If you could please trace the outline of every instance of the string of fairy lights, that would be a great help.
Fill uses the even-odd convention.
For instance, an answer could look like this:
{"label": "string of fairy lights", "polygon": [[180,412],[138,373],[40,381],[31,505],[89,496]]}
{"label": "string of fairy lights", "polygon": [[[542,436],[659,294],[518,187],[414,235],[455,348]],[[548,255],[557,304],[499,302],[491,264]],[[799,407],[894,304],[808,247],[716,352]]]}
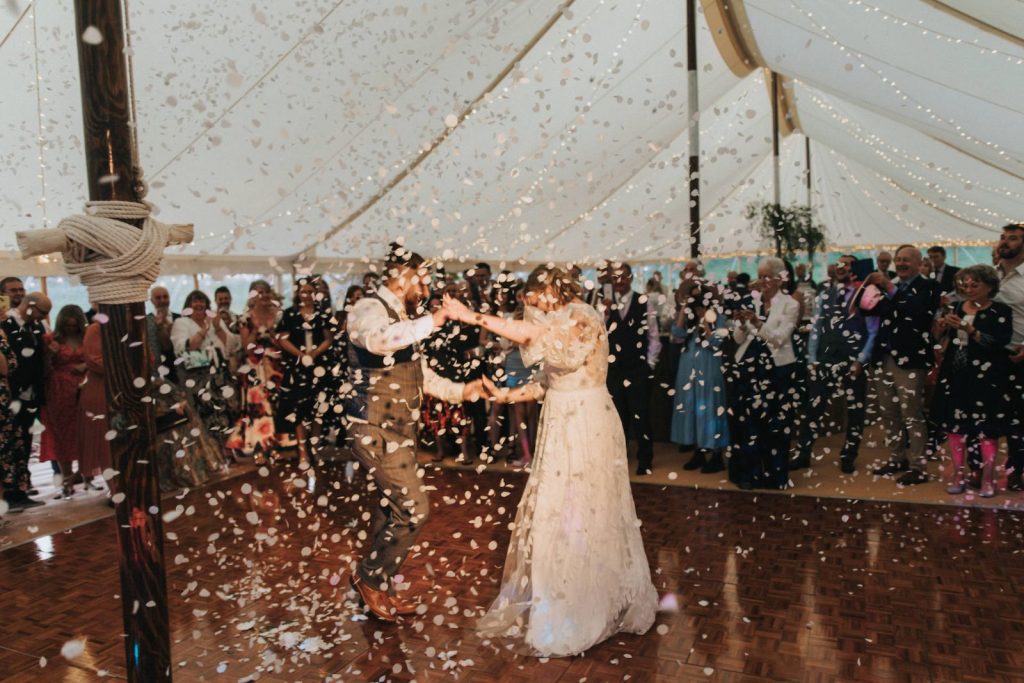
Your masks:
{"label": "string of fairy lights", "polygon": [[795,0],[789,0],[789,4],[795,9],[826,38],[828,42],[847,58],[854,59],[859,63],[859,67],[875,75],[883,85],[894,92],[901,101],[911,104],[917,110],[942,127],[949,130],[962,139],[974,145],[979,145],[990,150],[1000,157],[1011,158],[1001,146],[996,143],[971,135],[964,126],[953,119],[938,114],[932,107],[925,105],[898,85],[893,78],[884,74],[877,68],[868,64],[863,54],[846,46],[822,23],[815,19],[813,12],[806,10]]}
{"label": "string of fairy lights", "polygon": [[[449,237],[447,243],[459,242],[461,247],[469,249],[475,248],[483,253],[496,247],[488,238],[490,230],[501,224],[511,230],[518,230],[518,234],[504,248],[511,248],[518,244],[528,242],[536,238],[530,233],[528,224],[511,225],[514,217],[522,216],[523,207],[535,201],[534,196],[557,163],[559,151],[566,148],[569,140],[586,120],[588,114],[594,107],[593,93],[603,88],[607,80],[621,65],[620,53],[638,25],[644,24],[640,17],[647,0],[636,3],[636,10],[627,30],[610,54],[612,64],[605,68],[600,78],[592,79],[588,100],[580,106],[582,112],[557,134],[548,137],[530,154],[521,155],[523,159],[535,158],[543,153],[547,155],[547,161],[537,173],[525,191],[519,191],[511,204],[504,202],[509,208],[492,221],[478,224],[476,237],[470,243],[463,242],[465,234]],[[550,59],[564,50],[568,40],[576,36],[593,14],[571,28],[559,42],[559,46],[546,51],[530,70],[529,74],[539,74],[543,58]],[[493,104],[502,99],[506,99],[515,85],[525,85],[535,80],[526,74],[503,87],[501,97],[484,100],[485,105]],[[442,240],[436,245],[446,259],[456,258],[454,250],[445,246],[446,241]],[[518,166],[510,171],[510,177],[517,178],[520,172]],[[605,0],[600,0],[595,7],[605,7]],[[552,149],[551,142],[556,140],[558,144]],[[493,116],[498,115],[492,110],[487,111]]]}
{"label": "string of fairy lights", "polygon": [[[33,48],[37,122],[37,155],[39,167],[40,196],[38,204],[42,215],[42,228],[49,228],[50,224],[48,216],[47,199],[46,165],[45,161],[46,143],[46,131],[44,105],[46,99],[43,93],[43,85],[39,63],[38,32],[35,3],[31,5],[30,15],[32,26],[32,44]],[[41,257],[42,262],[49,262],[50,256]]]}
{"label": "string of fairy lights", "polygon": [[[596,206],[579,214],[560,229],[561,232],[574,225],[583,222],[590,222],[594,215],[629,197],[640,183],[634,179]],[[624,226],[619,226],[621,236],[613,246],[619,246],[634,241],[637,235],[658,215],[663,213],[663,208],[656,208],[648,213],[641,224],[632,231],[623,231]],[[678,182],[671,182],[665,195],[657,199],[656,206],[660,207],[670,206],[681,196],[689,198],[688,189],[684,189]],[[714,141],[702,146],[702,157],[712,154],[712,150],[718,150],[733,133],[734,122],[726,122],[725,128]],[[652,170],[657,166],[663,168],[668,166],[682,174],[678,166],[689,154],[688,150],[674,154],[666,161],[650,161],[644,165]],[[752,92],[764,88],[762,77],[758,74],[751,85],[744,89],[731,107],[737,110]],[[716,121],[701,118],[705,126],[701,130],[701,136],[706,142]],[[684,139],[689,132],[685,129],[675,140]],[[743,182],[745,178],[727,193],[726,197]],[[645,189],[650,189],[650,185],[644,184]],[[681,177],[674,173],[673,179]],[[717,204],[725,200],[724,196]]]}
{"label": "string of fairy lights", "polygon": [[[346,212],[349,208],[347,204],[337,208],[337,203],[349,195],[354,196],[369,182],[380,181],[380,172],[376,177],[372,174],[363,177],[353,184],[348,185],[346,194],[344,189],[335,193],[329,193],[325,196],[304,204],[295,209],[282,211],[272,217],[260,221],[236,228],[244,230],[257,226],[266,228],[276,221],[288,218],[298,222],[307,211],[318,210],[324,215],[338,208]],[[490,98],[490,102],[506,98],[512,91],[528,82],[525,78],[511,80],[512,81],[503,85],[500,92],[495,91],[497,96]],[[597,11],[596,6],[580,24],[571,26],[559,39],[559,47],[561,47],[576,34],[590,16]],[[402,157],[390,166],[391,172],[400,171],[411,163],[412,157]],[[476,116],[480,110],[473,108],[462,123]],[[420,147],[413,151],[414,156],[420,152]],[[332,215],[332,221],[337,220],[337,216]],[[603,0],[598,5],[605,4]],[[553,50],[548,50],[549,56]],[[336,206],[328,207],[331,203]]]}
{"label": "string of fairy lights", "polygon": [[910,163],[927,167],[932,171],[949,179],[956,184],[973,189],[979,189],[1000,196],[1021,200],[1024,195],[1007,187],[994,187],[979,181],[975,178],[968,178],[948,165],[931,163],[873,132],[865,130],[853,117],[839,109],[816,93],[805,87],[806,97],[800,101],[810,100],[836,124],[842,127],[847,134],[884,161],[888,167],[899,169],[921,186],[928,187],[946,199],[978,210],[995,219],[1002,219],[1006,217],[993,210],[972,200],[960,197],[957,193],[944,190],[937,185],[934,180],[927,178],[910,167]]}
{"label": "string of fairy lights", "polygon": [[[262,211],[255,220],[234,226],[232,230],[232,237],[223,248],[224,253],[229,253],[252,227],[268,228],[272,222],[294,217],[294,222],[301,222],[305,213],[313,208],[321,211],[321,216],[327,216],[325,206],[330,203],[335,203],[346,196],[344,188],[330,193],[326,196],[302,205],[295,209],[286,209],[269,218],[264,218],[274,207],[279,206],[288,198],[293,196],[309,178],[319,175],[328,170],[329,163],[350,148],[348,144],[343,144],[327,159],[315,166],[313,171],[274,202],[269,209]],[[354,185],[349,185],[348,189],[353,195],[367,183],[379,180],[387,172],[382,166],[376,175],[369,175],[359,178]],[[424,67],[408,86],[407,90],[414,88],[435,65],[436,61]],[[349,144],[356,139],[376,122],[375,118],[366,123],[349,141]],[[391,165],[391,171],[398,171],[409,163],[410,159],[402,158]],[[464,36],[472,27],[480,23],[489,13],[483,12],[473,23],[470,28],[460,33]],[[267,73],[260,77],[260,82],[281,64],[282,59],[278,59]],[[209,238],[218,238],[216,232],[211,232]],[[305,35],[289,52],[306,39]],[[255,89],[250,87],[249,93]],[[384,111],[389,107],[385,104]]]}
{"label": "string of fairy lights", "polygon": [[[547,160],[524,192],[519,192],[509,208],[492,221],[479,223],[476,228],[477,238],[468,246],[480,249],[485,253],[499,248],[489,237],[492,230],[503,228],[513,231],[512,242],[500,247],[510,252],[521,244],[525,244],[544,238],[541,234],[536,235],[531,232],[532,227],[527,223],[513,220],[521,215],[523,207],[534,203],[539,190],[559,161],[559,154],[569,149],[569,141],[587,120],[595,102],[594,93],[599,92],[622,65],[620,54],[640,24],[643,10],[648,0],[642,0],[635,5],[635,11],[623,36],[621,36],[610,54],[611,64],[604,69],[600,77],[591,81],[590,93],[579,114],[555,136],[543,139],[540,148],[526,158],[534,158],[543,151],[547,156]],[[542,60],[538,60],[532,69],[533,73],[539,71]],[[596,101],[608,96],[612,89],[607,89]],[[549,50],[544,57],[550,59],[554,52]],[[557,144],[552,148],[549,143],[556,140]],[[605,2],[601,0],[598,6],[603,6]]]}
{"label": "string of fairy lights", "polygon": [[[386,177],[387,171],[381,168],[376,177],[372,174],[363,177],[357,182],[347,187],[347,191],[332,192],[311,202],[306,202],[296,208],[280,211],[275,216],[235,228],[235,240],[253,227],[268,228],[275,222],[286,218],[296,222],[303,220],[305,214],[312,210],[319,210],[323,216],[331,212],[331,221],[335,222],[340,218],[332,213],[336,209],[346,211],[350,208],[348,204],[338,207],[337,203],[349,195],[357,195],[367,183],[380,181],[382,172]],[[499,101],[507,98],[516,89],[529,83],[529,79],[525,78],[512,79],[501,86],[500,91],[494,91],[493,96],[483,103]],[[580,28],[599,8],[605,4],[605,0],[601,0],[582,20],[568,29],[559,39],[557,49],[563,48],[565,44],[577,34]],[[412,157],[403,157],[390,165],[390,172],[402,171],[412,161]],[[466,116],[462,123],[476,116],[481,109],[474,107]],[[554,48],[547,52],[548,57],[554,52]],[[420,149],[415,149],[413,153],[419,153]],[[455,125],[462,125],[455,121]]]}
{"label": "string of fairy lights", "polygon": [[950,35],[924,25],[923,21],[919,19],[915,20],[906,19],[878,6],[870,4],[861,0],[847,0],[847,5],[860,8],[866,13],[871,13],[881,20],[902,27],[913,28],[920,31],[921,35],[929,36],[948,44],[974,48],[981,54],[1001,55],[1010,63],[1016,65],[1024,65],[1024,59],[1019,55],[1009,53],[999,49],[981,45],[975,41],[966,41],[960,37]]}
{"label": "string of fairy lights", "polygon": [[[266,223],[293,215],[291,209],[280,212],[273,218],[267,219],[266,216],[301,189],[308,181],[327,171],[340,156],[350,149],[351,145],[357,140],[378,121],[377,116],[367,120],[356,133],[327,157],[319,160],[313,170],[286,192],[281,194],[272,205],[263,211],[248,223],[236,226],[236,233],[258,226],[267,227]],[[299,215],[312,208],[323,210],[326,204],[335,202],[347,193],[344,187],[312,202],[306,202],[295,211]],[[439,53],[433,61],[424,65],[412,80],[406,92],[421,81],[422,77],[437,67],[438,63],[445,58],[452,49],[454,44],[450,42],[443,53]],[[485,12],[480,14],[470,25],[457,33],[460,40],[472,34],[473,29],[493,16],[493,11],[499,9],[503,3],[497,3]],[[380,180],[388,172],[384,167],[380,167],[377,173],[360,178],[356,185],[349,185],[347,190],[354,194],[366,183]],[[399,171],[409,163],[409,159],[403,158],[391,164],[390,171]],[[397,105],[385,104],[381,109],[393,113],[397,113]]]}
{"label": "string of fairy lights", "polygon": [[[533,155],[524,155],[523,160],[543,156],[544,162],[524,191],[517,191],[514,200],[495,219],[470,226],[476,235],[457,234],[443,238],[446,244],[467,250],[478,249],[483,253],[527,247],[526,255],[536,253],[538,244],[567,226],[591,223],[596,215],[625,201],[644,185],[632,179],[597,204],[577,214],[571,221],[536,228],[520,220],[526,208],[541,201],[549,184],[559,185],[554,172],[576,142],[576,136],[601,98],[608,95],[605,85],[621,72],[623,50],[634,36],[648,0],[640,0],[624,34],[618,40],[600,77],[592,79],[591,93],[579,111],[557,134],[545,137]],[[993,186],[968,177],[952,166],[932,165],[908,149],[869,130],[811,91],[807,98],[857,142],[868,147],[883,163],[907,176],[912,187],[904,187],[894,176],[876,172],[877,177],[890,187],[967,224],[994,230],[1006,219],[1000,213],[955,190],[940,185],[914,168],[925,167],[951,181],[1015,200],[1024,198],[1021,192],[1007,186]],[[796,0],[789,1],[841,54],[859,62],[859,67],[872,73],[904,102],[971,145],[979,145],[1004,158],[1013,158],[997,143],[976,137],[946,113],[940,114],[908,93],[881,69],[868,63],[864,55],[844,44]],[[52,127],[46,113],[49,104],[40,67],[39,32],[35,5],[31,4],[26,18],[32,20],[31,42],[34,56],[39,194],[38,204],[44,227],[49,227],[47,171],[48,141]],[[347,208],[346,198],[361,191],[369,183],[380,182],[380,172],[366,175],[340,192],[332,192],[257,222],[235,226],[232,243],[254,228],[269,228],[278,221],[305,218],[310,211],[333,212]],[[862,0],[848,0],[846,4],[894,25],[903,26],[950,45],[958,45],[1020,65],[1024,62],[1019,56],[938,31]],[[618,233],[616,245],[629,244],[681,196],[687,196],[674,182],[636,229]],[[465,120],[486,113],[495,102],[511,97],[518,87],[525,87],[531,80],[526,76],[508,81],[478,108],[473,109]],[[864,196],[900,223],[915,229],[905,218],[879,202],[851,173],[848,177]],[[911,188],[923,186],[955,207],[967,208],[986,217],[977,221],[956,208],[936,205],[935,200]],[[578,35],[586,20],[573,24],[546,55],[549,59]],[[661,148],[646,160],[643,167],[675,166],[686,154],[674,154],[666,160],[657,161]],[[509,231],[514,237],[500,244],[490,243],[490,235],[501,228]],[[722,145],[733,132],[734,122],[729,122],[713,146]],[[213,231],[196,238],[199,243],[225,237]],[[405,157],[390,165],[390,170],[401,170],[410,160]],[[531,73],[540,71],[542,59],[533,65]],[[711,135],[710,124],[700,134]],[[836,164],[845,169],[845,164],[836,156]],[[455,252],[449,247],[445,254],[450,258]],[[326,172],[326,162],[316,172]]]}
{"label": "string of fairy lights", "polygon": [[[829,152],[837,166],[843,171],[845,179],[861,190],[862,194],[878,208],[914,232],[920,233],[922,226],[911,222],[909,218],[893,211],[889,202],[881,202],[873,196],[835,151],[830,149]],[[947,209],[935,206],[930,200],[921,197],[912,191],[900,186],[882,174],[875,172],[876,177],[897,192],[910,195],[926,206],[937,211],[947,214],[976,228],[998,233],[1000,227],[990,223],[983,224],[958,216]],[[958,246],[973,246],[977,243],[977,239],[963,239],[951,238],[936,232],[933,237],[943,240],[947,244]]]}

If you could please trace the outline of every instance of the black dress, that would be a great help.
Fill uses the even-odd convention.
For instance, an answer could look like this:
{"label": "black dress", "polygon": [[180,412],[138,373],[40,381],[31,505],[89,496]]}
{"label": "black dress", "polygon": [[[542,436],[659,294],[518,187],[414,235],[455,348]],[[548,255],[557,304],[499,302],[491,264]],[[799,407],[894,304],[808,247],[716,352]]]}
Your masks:
{"label": "black dress", "polygon": [[[957,329],[948,330],[946,334],[947,345],[931,409],[932,418],[944,431],[970,435],[981,435],[987,438],[999,436],[1012,416],[1009,378],[1010,362],[1006,348],[1012,337],[1012,308],[1000,302],[992,302],[990,306],[976,313],[973,325],[980,334],[980,342],[972,335],[963,340]],[[956,306],[956,315],[965,318],[962,302]]]}
{"label": "black dress", "polygon": [[[331,363],[332,356],[330,349],[308,365],[303,364],[302,359],[286,352],[282,354],[282,369],[284,375],[275,405],[275,419],[278,431],[293,433],[295,425],[300,422],[310,425],[317,416],[320,407],[329,401],[333,382]],[[284,311],[276,331],[299,350],[316,348],[327,338],[333,339],[337,335],[336,322],[330,310],[317,310],[308,318],[303,316],[298,307],[293,306]]]}

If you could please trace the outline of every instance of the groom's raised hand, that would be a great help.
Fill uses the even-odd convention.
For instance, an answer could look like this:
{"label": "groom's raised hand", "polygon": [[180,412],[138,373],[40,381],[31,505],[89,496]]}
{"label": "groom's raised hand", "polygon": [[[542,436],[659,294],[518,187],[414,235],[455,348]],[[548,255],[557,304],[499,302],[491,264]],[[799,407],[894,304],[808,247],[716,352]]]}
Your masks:
{"label": "groom's raised hand", "polygon": [[442,327],[450,318],[446,309],[442,306],[430,314],[433,320],[433,324],[435,329]]}

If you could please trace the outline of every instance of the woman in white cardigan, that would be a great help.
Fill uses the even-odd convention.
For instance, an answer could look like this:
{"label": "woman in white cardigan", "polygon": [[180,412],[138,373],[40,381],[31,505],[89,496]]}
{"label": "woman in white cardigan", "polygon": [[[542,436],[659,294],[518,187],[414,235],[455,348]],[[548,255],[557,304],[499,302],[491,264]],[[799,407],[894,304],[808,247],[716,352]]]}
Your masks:
{"label": "woman in white cardigan", "polygon": [[223,445],[234,422],[239,404],[236,385],[229,369],[227,359],[239,347],[238,336],[230,332],[219,317],[211,315],[209,297],[197,289],[187,296],[182,317],[174,321],[170,335],[176,359],[178,382],[185,391],[199,416],[217,442]]}
{"label": "woman in white cardigan", "polygon": [[795,420],[799,406],[798,375],[799,366],[793,345],[793,336],[801,318],[801,304],[784,290],[789,274],[785,263],[781,258],[769,257],[761,260],[758,267],[758,280],[753,294],[754,310],[742,310],[739,315],[742,325],[733,335],[741,348],[750,334],[762,339],[770,348],[774,364],[772,372],[774,402],[780,407],[776,412],[773,430],[775,437],[763,445],[771,451],[762,459],[765,463],[764,483],[767,487],[783,489],[788,486],[789,449],[792,436],[796,431]]}

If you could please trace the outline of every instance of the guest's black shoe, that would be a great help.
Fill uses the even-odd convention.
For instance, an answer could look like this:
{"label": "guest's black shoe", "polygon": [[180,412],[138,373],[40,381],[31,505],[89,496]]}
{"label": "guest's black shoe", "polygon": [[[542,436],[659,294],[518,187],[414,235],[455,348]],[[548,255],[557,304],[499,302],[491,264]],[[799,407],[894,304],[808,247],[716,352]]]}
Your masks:
{"label": "guest's black shoe", "polygon": [[1020,472],[1011,472],[1007,478],[1007,490],[1014,491],[1024,491],[1024,481],[1022,481],[1022,476]]}
{"label": "guest's black shoe", "polygon": [[845,474],[853,474],[856,470],[855,462],[851,459],[842,458],[840,464],[841,472]]}
{"label": "guest's black shoe", "polygon": [[697,449],[689,461],[683,465],[683,469],[689,471],[697,470],[703,468],[707,463],[703,449]]}
{"label": "guest's black shoe", "polygon": [[790,472],[791,471],[811,468],[811,458],[810,454],[802,454],[790,462],[789,467]]}
{"label": "guest's black shoe", "polygon": [[25,495],[15,499],[14,501],[10,502],[9,507],[10,512],[19,512],[44,505],[44,503],[33,499]]}
{"label": "guest's black shoe", "polygon": [[722,455],[720,451],[714,451],[711,456],[700,469],[701,474],[711,474],[720,472],[725,469]]}
{"label": "guest's black shoe", "polygon": [[639,465],[635,472],[636,476],[648,476],[652,474],[650,469]]}
{"label": "guest's black shoe", "polygon": [[929,479],[926,473],[920,470],[915,469],[911,469],[897,480],[897,484],[901,486],[910,486],[925,483],[930,480]]}
{"label": "guest's black shoe", "polygon": [[751,482],[747,481],[742,481],[737,484],[738,488],[745,491],[750,491],[755,489],[755,485]]}
{"label": "guest's black shoe", "polygon": [[873,470],[872,474],[876,476],[887,476],[903,472],[907,472],[910,468],[908,463],[902,463],[890,462],[884,466]]}

